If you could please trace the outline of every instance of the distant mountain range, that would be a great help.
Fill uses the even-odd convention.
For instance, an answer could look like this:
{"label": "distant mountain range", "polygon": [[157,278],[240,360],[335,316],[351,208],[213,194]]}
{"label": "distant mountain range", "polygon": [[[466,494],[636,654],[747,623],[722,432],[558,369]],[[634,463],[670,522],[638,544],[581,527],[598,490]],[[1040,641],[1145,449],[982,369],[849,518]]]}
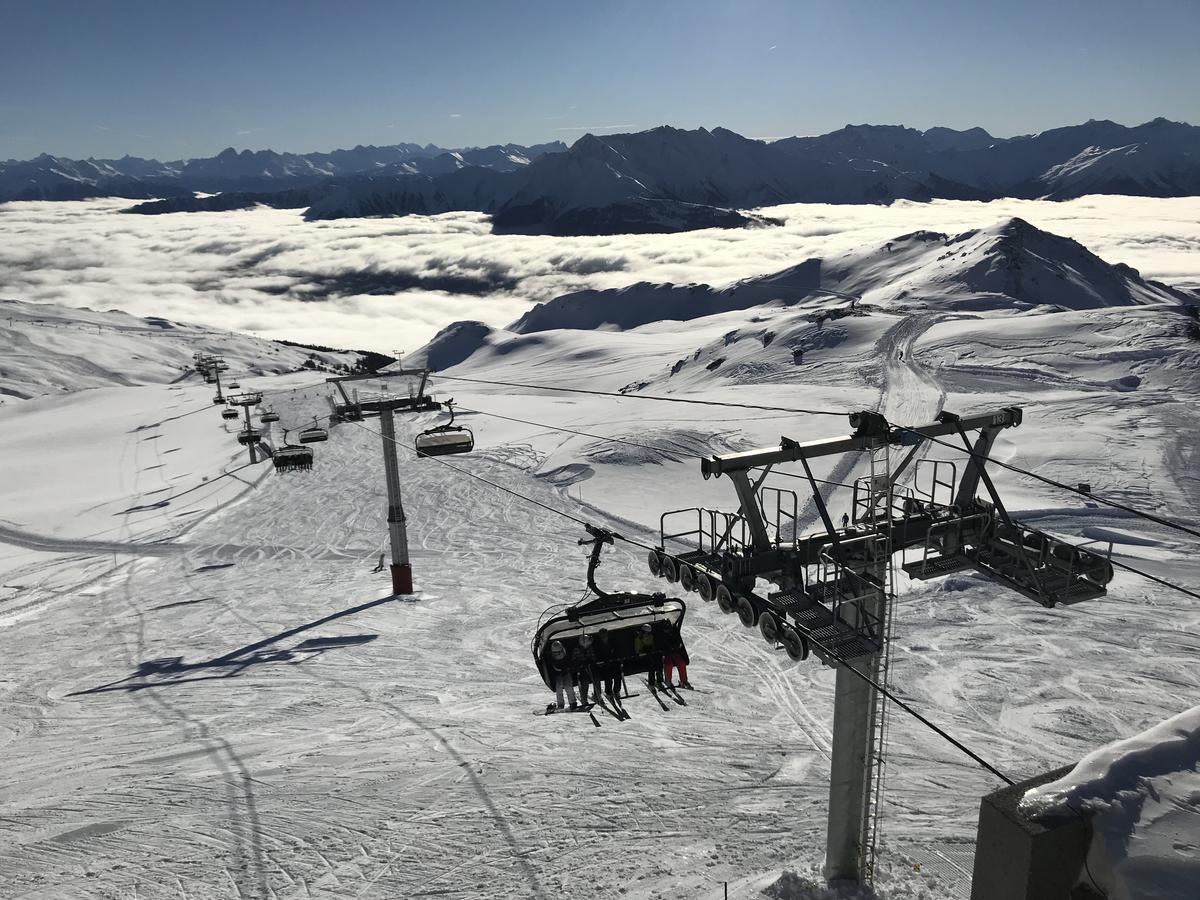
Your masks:
{"label": "distant mountain range", "polygon": [[192,196],[194,192],[269,192],[307,187],[338,177],[371,173],[386,177],[417,175],[434,177],[474,166],[504,173],[529,165],[530,161],[545,153],[567,151],[566,145],[558,141],[529,147],[511,144],[449,150],[435,145],[400,144],[387,146],[358,146],[348,150],[302,154],[226,149],[214,157],[165,162],[128,156],[118,159],[75,160],[43,154],[32,160],[0,162],[0,202],[14,200],[70,200],[103,197],[126,197],[130,198]]}
{"label": "distant mountain range", "polygon": [[[213,158],[172,164],[140,159],[70,161],[43,156],[31,161],[0,164],[0,199],[73,199],[92,196],[163,197],[130,210],[148,214],[267,206],[304,209],[308,219],[427,214],[466,210],[491,214],[494,230],[568,235],[678,231],[704,227],[733,227],[768,222],[743,210],[792,202],[883,203],[895,200],[1037,198],[1060,200],[1098,193],[1162,197],[1200,195],[1200,128],[1159,118],[1133,128],[1102,120],[1009,139],[995,138],[981,128],[916,130],[900,126],[852,125],[826,135],[769,142],[750,139],[723,128],[682,130],[665,126],[632,134],[585,135],[568,148],[559,142],[528,147],[509,145],[453,151],[407,144],[303,155],[227,150]],[[197,191],[219,195],[196,198]]]}

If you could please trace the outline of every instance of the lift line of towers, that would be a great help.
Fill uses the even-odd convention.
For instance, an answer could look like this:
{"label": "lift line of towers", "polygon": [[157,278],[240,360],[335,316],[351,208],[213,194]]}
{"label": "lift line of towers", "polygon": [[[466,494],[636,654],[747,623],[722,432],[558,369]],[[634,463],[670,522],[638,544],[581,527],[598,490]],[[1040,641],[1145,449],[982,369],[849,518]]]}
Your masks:
{"label": "lift line of towers", "polygon": [[[828,880],[872,883],[880,822],[888,716],[886,700],[874,687],[888,685],[895,586],[894,555],[900,551],[905,574],[919,580],[971,569],[1048,607],[1102,597],[1114,575],[1110,555],[1075,546],[1011,518],[985,466],[998,434],[1022,423],[1022,408],[1012,406],[970,417],[942,411],[932,423],[901,429],[871,410],[849,414],[850,435],[805,442],[782,438],[777,446],[705,457],[699,462],[703,479],[728,477],[736,494],[736,512],[694,506],[661,514],[658,544],[647,551],[650,573],[712,602],[797,662],[813,657],[836,670],[825,869]],[[398,467],[393,413],[451,412],[450,422],[419,433],[414,446],[417,457],[467,453],[475,447],[471,429],[454,424],[453,401],[438,402],[425,393],[430,371],[423,369],[331,378],[343,402],[331,401],[330,424],[378,416],[381,422],[394,595],[414,593]],[[605,592],[594,582],[602,548],[622,536],[588,524],[592,552],[586,577],[594,599],[550,608],[542,615],[531,643],[532,656],[548,688],[554,689],[547,652],[552,641],[570,648],[582,637],[606,630],[613,653],[625,658],[623,675],[648,670],[624,652],[634,630],[650,622],[681,629],[687,604],[663,593]],[[866,473],[852,484],[851,512],[836,526],[811,465],[814,460],[846,454],[865,455]],[[227,405],[222,417],[238,419],[237,406],[245,410],[245,425],[238,438],[254,452],[262,434],[250,424],[249,408],[261,402],[261,394],[221,395],[220,373],[228,368],[218,357],[197,356],[197,370],[218,387],[214,403]],[[764,484],[776,466],[799,465],[822,527],[809,534],[800,534],[798,493]],[[361,397],[345,383],[392,377],[416,378],[419,384],[409,395]],[[961,475],[953,462],[920,458],[930,442],[957,436],[968,458]],[[311,448],[289,445],[269,452],[280,471],[312,467]],[[281,455],[293,451],[306,453],[305,465],[280,464]],[[301,433],[301,443],[328,439],[315,425]],[[897,483],[912,468],[911,484]]]}

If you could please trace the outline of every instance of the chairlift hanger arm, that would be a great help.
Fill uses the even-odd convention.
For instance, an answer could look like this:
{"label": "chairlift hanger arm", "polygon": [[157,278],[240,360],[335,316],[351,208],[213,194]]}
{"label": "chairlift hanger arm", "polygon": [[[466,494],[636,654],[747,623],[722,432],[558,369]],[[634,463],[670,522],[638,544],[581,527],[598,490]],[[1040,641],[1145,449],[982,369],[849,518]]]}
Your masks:
{"label": "chairlift hanger arm", "polygon": [[851,414],[851,424],[858,428],[856,434],[801,443],[783,437],[779,446],[713,456],[701,460],[701,471],[705,478],[776,464],[865,450],[878,445],[884,440],[895,445],[910,444],[923,438],[958,434],[959,430],[969,431],[989,427],[1016,427],[1022,423],[1021,407],[1006,407],[997,411],[961,418],[944,412],[936,422],[914,428],[898,428],[888,425],[878,413],[866,412]]}
{"label": "chairlift hanger arm", "polygon": [[355,375],[330,377],[326,379],[326,383],[337,383],[370,380],[378,380],[391,377],[416,376],[421,376],[420,390],[417,395],[423,395],[427,380],[431,373],[429,369],[402,369]]}
{"label": "chairlift hanger arm", "polygon": [[609,593],[599,588],[595,581],[595,571],[599,564],[602,550],[605,544],[613,545],[615,537],[619,537],[614,532],[585,523],[585,528],[592,537],[588,539],[581,539],[577,542],[582,546],[592,544],[587,573],[587,585],[599,597],[603,598],[610,597]]}

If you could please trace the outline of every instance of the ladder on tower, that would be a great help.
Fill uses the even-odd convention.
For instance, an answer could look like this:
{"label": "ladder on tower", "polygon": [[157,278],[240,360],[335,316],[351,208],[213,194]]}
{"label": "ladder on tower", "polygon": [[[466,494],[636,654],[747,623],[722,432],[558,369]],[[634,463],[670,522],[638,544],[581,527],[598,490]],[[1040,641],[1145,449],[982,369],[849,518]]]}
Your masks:
{"label": "ladder on tower", "polygon": [[[876,553],[873,560],[874,573],[881,586],[880,635],[881,651],[870,659],[867,674],[877,683],[888,689],[891,658],[894,594],[894,581],[892,525],[895,504],[888,442],[883,442],[870,450],[870,472],[866,479],[863,505],[855,510],[856,519],[869,527],[872,533],[879,536]],[[890,710],[885,697],[875,690],[871,696],[870,723],[866,761],[864,805],[860,843],[861,850],[862,882],[873,884],[877,847],[881,825],[886,754]]]}

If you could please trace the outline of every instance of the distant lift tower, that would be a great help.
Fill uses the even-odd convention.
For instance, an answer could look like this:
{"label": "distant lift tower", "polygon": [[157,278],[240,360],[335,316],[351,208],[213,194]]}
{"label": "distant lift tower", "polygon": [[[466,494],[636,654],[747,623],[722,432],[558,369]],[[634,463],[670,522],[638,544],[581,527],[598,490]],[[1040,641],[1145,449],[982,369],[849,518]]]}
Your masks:
{"label": "distant lift tower", "polygon": [[245,393],[228,395],[226,399],[229,406],[241,406],[245,415],[244,427],[238,434],[237,438],[239,443],[248,448],[250,463],[253,464],[259,461],[255,450],[261,448],[262,434],[261,430],[255,428],[251,420],[251,408],[260,404],[262,400],[262,392],[243,392]]}
{"label": "distant lift tower", "polygon": [[217,405],[225,403],[225,398],[222,393],[222,388],[220,380],[220,373],[228,370],[229,366],[222,357],[210,356],[204,359],[204,367],[203,372],[206,382],[216,384],[216,392],[212,402]]}
{"label": "distant lift tower", "polygon": [[[388,500],[387,517],[391,550],[391,563],[390,568],[394,596],[405,596],[413,594],[413,579],[407,539],[407,525],[403,506],[396,450],[397,446],[393,412],[414,413],[437,411],[443,406],[423,393],[430,372],[426,369],[412,371],[400,370],[366,375],[331,378],[326,380],[335,384],[346,404],[337,406],[335,414],[339,417],[353,421],[368,415],[378,415],[380,419],[384,468]],[[392,377],[410,377],[417,376],[421,379],[415,394],[399,397],[383,395],[361,400],[356,390],[352,401],[341,384],[348,381],[377,380]]]}
{"label": "distant lift tower", "polygon": [[[984,466],[998,433],[1022,422],[1020,407],[964,418],[943,412],[935,423],[912,428],[894,428],[877,412],[850,414],[851,435],[802,443],[783,438],[778,446],[702,459],[703,477],[727,475],[740,502],[736,514],[698,507],[663,514],[659,549],[650,553],[650,570],[710,599],[799,661],[812,653],[836,670],[825,875],[831,881],[871,882],[879,825],[886,730],[885,699],[854,670],[879,685],[887,685],[894,590],[893,552],[919,548],[920,559],[903,565],[910,577],[923,579],[971,567],[1048,606],[1102,596],[1114,572],[1107,557],[1070,545],[1010,518]],[[869,470],[854,482],[851,515],[836,527],[809,462],[850,452],[868,454]],[[775,465],[799,462],[824,529],[797,536],[798,501],[795,492],[763,485]],[[896,483],[930,438],[958,435],[969,458],[960,481],[953,462],[918,460],[913,488]],[[682,554],[664,552],[671,541],[692,548]],[[760,579],[777,588],[765,596],[756,592]],[[908,449],[893,467],[892,448]],[[982,483],[989,498],[975,496]]]}

